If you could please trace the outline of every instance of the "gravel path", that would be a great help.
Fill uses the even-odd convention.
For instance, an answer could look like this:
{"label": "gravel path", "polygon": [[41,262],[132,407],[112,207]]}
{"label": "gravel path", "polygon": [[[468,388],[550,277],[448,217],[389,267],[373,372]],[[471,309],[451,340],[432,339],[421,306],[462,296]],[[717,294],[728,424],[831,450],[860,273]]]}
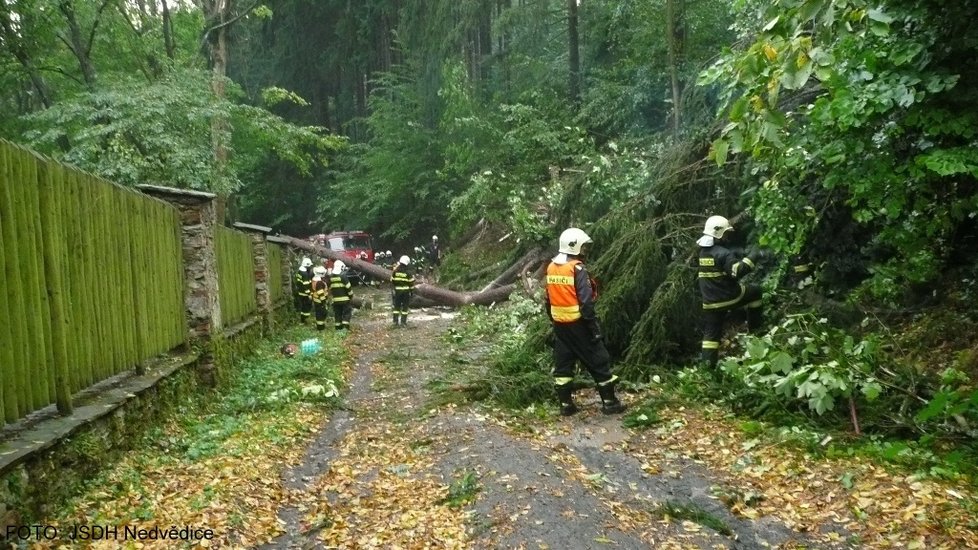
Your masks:
{"label": "gravel path", "polygon": [[[622,427],[620,417],[599,415],[597,398],[582,390],[579,400],[584,412],[568,419],[543,420],[517,425],[480,405],[448,405],[431,388],[442,372],[453,367],[444,335],[454,321],[452,312],[435,309],[413,311],[407,328],[391,328],[386,294],[368,288],[376,308],[357,311],[347,342],[353,357],[344,408],[334,413],[307,450],[304,461],[287,472],[283,481],[307,503],[282,509],[279,515],[289,533],[263,548],[542,548],[561,549],[616,548],[728,548],[811,547],[804,536],[768,517],[753,521],[734,515],[715,494],[724,484],[702,465],[676,456],[650,465],[632,451],[653,444],[641,434]],[[445,487],[468,487],[468,493],[454,505],[445,501]],[[442,487],[441,500],[422,497],[426,487]],[[463,523],[459,536],[446,533],[453,521]],[[372,514],[386,518],[383,522],[366,517]]]}

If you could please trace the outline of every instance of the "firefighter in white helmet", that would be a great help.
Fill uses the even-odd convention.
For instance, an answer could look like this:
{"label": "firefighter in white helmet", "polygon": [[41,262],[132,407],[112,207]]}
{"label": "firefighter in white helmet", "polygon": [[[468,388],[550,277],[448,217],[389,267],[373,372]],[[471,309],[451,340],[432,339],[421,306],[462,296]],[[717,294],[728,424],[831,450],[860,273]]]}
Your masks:
{"label": "firefighter in white helmet", "polygon": [[313,261],[308,257],[303,257],[293,277],[294,297],[295,308],[299,314],[300,323],[306,324],[308,322],[312,309],[311,293],[310,289],[311,281],[313,277],[312,269]]}
{"label": "firefighter in white helmet", "polygon": [[762,327],[762,292],[760,286],[741,282],[742,278],[756,269],[759,262],[767,256],[767,251],[759,250],[746,254],[730,245],[735,229],[727,218],[715,214],[706,220],[702,236],[696,241],[700,248],[698,260],[698,285],[702,300],[703,318],[702,360],[711,368],[718,364],[720,344],[727,312],[746,306],[748,330],[755,333]]}
{"label": "firefighter in white helmet", "polygon": [[310,283],[311,298],[315,315],[315,321],[316,329],[320,331],[325,330],[326,326],[327,308],[327,304],[329,300],[328,289],[328,283],[326,282],[327,268],[321,265],[318,265],[313,268],[313,277]]}
{"label": "firefighter in white helmet", "polygon": [[558,253],[547,267],[545,302],[546,311],[552,322],[555,337],[554,348],[555,367],[553,371],[555,387],[560,405],[560,414],[566,416],[574,414],[578,410],[572,398],[573,388],[572,384],[577,361],[581,362],[595,381],[602,403],[602,412],[606,414],[621,413],[625,408],[616,395],[614,389],[619,378],[611,373],[611,359],[603,339],[595,309],[595,286],[583,263],[586,255],[586,246],[593,240],[580,228],[569,228],[560,235]]}
{"label": "firefighter in white helmet", "polygon": [[393,324],[395,327],[400,326],[406,326],[411,296],[415,285],[415,277],[410,267],[411,259],[406,255],[402,255],[393,268],[391,278],[392,288],[392,302]]}
{"label": "firefighter in white helmet", "polygon": [[349,330],[352,316],[352,300],[353,296],[351,283],[345,272],[346,268],[345,263],[340,260],[336,260],[333,264],[331,274],[329,277],[329,291],[333,307],[335,330],[340,331]]}
{"label": "firefighter in white helmet", "polygon": [[438,277],[438,269],[441,262],[442,254],[437,234],[433,235],[427,251],[428,259],[427,270],[432,281],[437,281]]}

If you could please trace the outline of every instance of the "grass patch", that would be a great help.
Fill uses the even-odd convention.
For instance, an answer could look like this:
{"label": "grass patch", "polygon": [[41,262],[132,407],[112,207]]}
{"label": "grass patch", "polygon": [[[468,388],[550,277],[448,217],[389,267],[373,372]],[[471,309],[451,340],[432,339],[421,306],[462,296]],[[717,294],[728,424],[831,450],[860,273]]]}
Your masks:
{"label": "grass patch", "polygon": [[660,411],[670,400],[657,396],[650,396],[641,404],[630,409],[624,416],[622,420],[622,425],[627,428],[646,428],[660,424],[663,421],[660,415]]}
{"label": "grass patch", "polygon": [[466,469],[460,474],[457,473],[455,478],[449,487],[448,495],[437,503],[452,508],[458,508],[463,506],[475,498],[481,488],[478,484],[478,477],[475,471]]}
{"label": "grass patch", "polygon": [[[254,506],[256,502],[272,502],[284,499],[281,485],[266,481],[279,479],[283,468],[298,459],[304,439],[321,423],[324,411],[338,405],[342,363],[345,354],[338,338],[326,334],[321,352],[287,358],[279,350],[283,342],[307,340],[310,336],[308,327],[296,327],[278,333],[261,342],[254,354],[227,369],[230,375],[220,390],[207,390],[179,403],[167,423],[146,432],[132,451],[88,480],[85,492],[55,507],[43,523],[53,525],[75,523],[135,524],[152,528],[164,509],[167,522],[193,524],[206,509],[215,524],[242,525],[245,517],[249,528],[247,538],[264,542],[281,532],[274,509]],[[214,545],[233,545],[242,531],[223,529]]]}
{"label": "grass patch", "polygon": [[670,501],[659,505],[650,511],[651,515],[656,518],[669,520],[690,521],[711,529],[720,534],[727,536],[732,536],[733,532],[727,523],[722,519],[693,503],[679,503]]}

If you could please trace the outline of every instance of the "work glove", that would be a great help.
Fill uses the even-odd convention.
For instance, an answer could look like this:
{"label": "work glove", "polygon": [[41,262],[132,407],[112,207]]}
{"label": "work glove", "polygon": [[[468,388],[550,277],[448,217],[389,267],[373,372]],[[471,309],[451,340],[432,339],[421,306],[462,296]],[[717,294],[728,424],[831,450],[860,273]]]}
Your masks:
{"label": "work glove", "polygon": [[756,264],[760,263],[764,263],[772,258],[774,256],[770,250],[763,248],[752,248],[748,255],[749,259]]}

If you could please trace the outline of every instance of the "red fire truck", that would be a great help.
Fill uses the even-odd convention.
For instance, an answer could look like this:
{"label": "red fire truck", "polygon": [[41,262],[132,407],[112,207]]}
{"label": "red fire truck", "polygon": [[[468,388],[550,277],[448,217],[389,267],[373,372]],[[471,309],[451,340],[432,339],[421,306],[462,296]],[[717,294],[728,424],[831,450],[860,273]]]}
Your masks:
{"label": "red fire truck", "polygon": [[[307,239],[311,242],[326,247],[335,252],[340,252],[345,256],[352,259],[358,259],[370,262],[374,262],[374,252],[372,248],[371,237],[368,232],[352,231],[337,231],[326,234],[312,235]],[[327,267],[331,267],[332,261],[327,261]]]}

